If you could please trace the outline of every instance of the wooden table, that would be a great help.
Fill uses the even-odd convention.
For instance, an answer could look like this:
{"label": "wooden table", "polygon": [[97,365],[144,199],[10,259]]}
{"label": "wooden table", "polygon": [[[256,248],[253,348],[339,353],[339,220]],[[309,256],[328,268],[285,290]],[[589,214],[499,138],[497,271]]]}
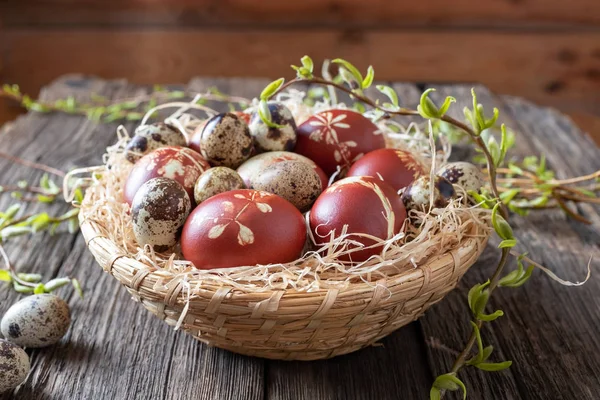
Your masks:
{"label": "wooden table", "polygon": [[[447,371],[470,331],[466,294],[469,287],[488,278],[493,271],[498,253],[490,246],[453,292],[420,319],[381,341],[381,345],[329,360],[313,362],[283,362],[244,357],[204,345],[172,329],[131,300],[124,289],[95,263],[81,236],[62,233],[51,237],[45,234],[12,239],[5,247],[18,270],[41,273],[47,278],[68,275],[80,278],[87,296],[82,302],[69,288],[59,291],[69,302],[74,317],[70,331],[60,344],[42,350],[31,350],[32,371],[26,383],[13,394],[0,399],[406,399],[426,399],[433,377]],[[600,279],[596,273],[584,287],[566,288],[538,272],[522,289],[502,289],[495,293],[491,306],[504,309],[506,315],[483,331],[485,341],[494,345],[496,360],[511,359],[514,363],[508,372],[482,373],[472,369],[460,374],[468,386],[470,399],[596,399],[600,390]],[[100,163],[104,147],[114,142],[117,123],[97,124],[82,117],[30,113],[1,129],[0,150],[66,170]],[[553,111],[514,98],[499,97],[480,87],[479,98],[487,107],[498,106],[502,119],[520,134],[515,156],[544,153],[560,178],[600,170],[600,150],[566,118]],[[600,260],[600,216],[591,205],[579,208],[595,224],[588,227],[572,221],[556,210],[513,219],[516,233],[533,257],[567,280],[582,280],[589,257]],[[94,92],[114,99],[146,92],[150,89],[115,80],[110,82],[73,76],[60,79],[43,90],[42,97],[48,100],[72,94],[81,99]],[[217,80],[195,79],[186,88],[199,91],[215,85],[225,92],[248,96],[257,96],[266,81],[237,79]],[[40,173],[1,159],[2,184],[14,183],[21,179],[38,180]],[[452,108],[457,115],[470,101],[469,86],[438,86],[437,96],[453,94],[459,102]],[[404,105],[414,107],[421,91],[413,84],[396,84]],[[5,287],[0,287],[0,314],[22,296]],[[66,211],[68,206],[59,202],[49,207],[52,214]],[[0,209],[5,209],[13,200],[7,195],[0,197]],[[43,208],[38,204],[27,204],[27,213]],[[132,132],[134,123],[126,125]]]}

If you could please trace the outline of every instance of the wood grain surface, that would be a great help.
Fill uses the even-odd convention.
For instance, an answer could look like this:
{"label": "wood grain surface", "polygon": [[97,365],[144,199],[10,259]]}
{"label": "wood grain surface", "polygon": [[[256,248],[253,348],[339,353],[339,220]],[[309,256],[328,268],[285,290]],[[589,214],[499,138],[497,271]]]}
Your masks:
{"label": "wood grain surface", "polygon": [[[446,371],[469,335],[466,295],[469,287],[488,278],[498,255],[492,243],[455,290],[420,319],[385,338],[380,345],[329,360],[313,362],[271,361],[240,356],[204,345],[172,329],[131,300],[124,289],[97,265],[80,236],[61,232],[57,236],[40,235],[11,239],[6,246],[17,270],[42,273],[45,278],[68,275],[79,278],[87,295],[83,302],[67,288],[59,290],[72,307],[73,323],[68,335],[56,346],[29,351],[33,369],[25,384],[12,394],[3,395],[0,399],[404,399],[426,399],[433,376]],[[502,308],[506,314],[483,331],[484,341],[495,346],[493,360],[512,359],[514,367],[502,373],[481,373],[472,369],[461,374],[473,399],[596,399],[600,386],[599,298],[600,280],[595,273],[585,287],[565,288],[538,272],[522,289],[499,289],[489,308]],[[0,150],[66,170],[100,163],[103,149],[115,140],[116,124],[95,124],[81,117],[29,114],[0,130]],[[499,106],[503,119],[517,131],[520,139],[514,156],[543,152],[560,178],[600,169],[600,150],[569,120],[558,113],[512,97],[499,97],[479,86],[480,100],[488,107]],[[558,211],[544,211],[526,218],[514,217],[515,232],[533,258],[541,262],[561,276],[574,282],[583,278],[588,257],[600,258],[600,219],[597,208],[582,205],[581,211],[595,223],[589,227],[569,221]],[[147,88],[122,81],[103,81],[71,76],[58,80],[41,92],[46,100],[72,94],[82,99],[94,92],[114,99],[146,92]],[[188,86],[193,91],[215,86],[226,92],[249,96],[257,94],[266,81],[235,79],[193,79]],[[40,178],[38,173],[0,159],[1,184]],[[456,112],[469,102],[469,87],[462,85],[438,85],[438,95],[453,94],[457,99]],[[22,296],[5,287],[0,287],[0,314]],[[396,84],[406,105],[416,102],[420,91],[414,85]],[[60,203],[49,206],[52,213],[64,212],[69,207]],[[8,196],[0,196],[0,210],[15,202]],[[26,213],[41,209],[39,205],[27,204]]]}

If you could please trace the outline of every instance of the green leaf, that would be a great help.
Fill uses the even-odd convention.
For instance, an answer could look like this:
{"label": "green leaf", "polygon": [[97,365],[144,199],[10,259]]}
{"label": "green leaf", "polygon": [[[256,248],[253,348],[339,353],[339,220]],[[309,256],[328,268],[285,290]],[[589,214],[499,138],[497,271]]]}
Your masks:
{"label": "green leaf", "polygon": [[30,222],[32,231],[34,233],[36,233],[48,227],[50,223],[50,218],[48,214],[46,213],[41,213],[37,215],[36,215],[34,219]]}
{"label": "green leaf", "polygon": [[506,220],[502,216],[498,214],[498,210],[500,206],[500,203],[497,203],[493,209],[492,214],[492,224],[496,232],[500,238],[505,240],[510,239],[515,239],[512,229]]}
{"label": "green leaf", "polygon": [[42,294],[46,293],[46,289],[44,284],[42,283],[40,283],[34,288],[33,293],[36,294]]}
{"label": "green leaf", "polygon": [[395,90],[392,88],[388,86],[382,85],[378,85],[377,84],[376,89],[386,96],[395,107],[399,107],[399,101],[398,96]]}
{"label": "green leaf", "polygon": [[483,321],[487,322],[491,322],[504,315],[503,311],[501,310],[496,310],[494,313],[490,314],[486,314],[478,313],[477,318]]}
{"label": "green leaf", "polygon": [[61,287],[71,283],[71,279],[69,278],[56,278],[51,280],[45,284],[45,288],[47,292],[51,292]]}
{"label": "green leaf", "polygon": [[504,204],[508,204],[512,200],[519,194],[521,190],[516,188],[514,188],[502,193],[499,195],[500,199]]}
{"label": "green leaf", "polygon": [[31,228],[27,227],[17,226],[10,226],[5,228],[0,231],[0,235],[3,241],[4,240],[13,237],[29,234],[32,232]]}
{"label": "green leaf", "polygon": [[272,82],[268,85],[265,88],[261,93],[260,95],[260,99],[265,101],[271,98],[274,94],[283,84],[285,80],[283,77]]}
{"label": "green leaf", "polygon": [[429,89],[425,90],[421,96],[419,105],[417,108],[417,110],[422,117],[428,119],[435,118],[439,118],[440,111],[430,98],[428,97],[431,92],[435,91],[434,87]]}
{"label": "green leaf", "polygon": [[500,243],[498,246],[498,248],[511,248],[516,246],[517,242],[515,239],[508,239],[500,242]]}
{"label": "green leaf", "polygon": [[367,74],[366,76],[362,82],[362,89],[366,89],[370,87],[372,84],[374,77],[374,70],[372,66],[369,66],[367,70]]}
{"label": "green leaf", "polygon": [[436,388],[437,387],[432,387],[430,391],[430,400],[441,400],[441,393],[440,389]]}
{"label": "green leaf", "polygon": [[479,317],[482,315],[485,308],[488,302],[490,295],[489,291],[485,290],[483,290],[475,300],[472,310],[477,319],[483,319]]}
{"label": "green leaf", "polygon": [[314,65],[312,58],[307,55],[306,55],[301,58],[301,62],[304,68],[310,72],[312,75],[313,71]]}
{"label": "green leaf", "polygon": [[15,217],[18,212],[20,211],[21,207],[20,205],[16,204],[15,204],[11,206],[4,212],[4,219],[6,220],[10,220]]}
{"label": "green leaf", "polygon": [[468,305],[475,315],[476,314],[474,310],[475,310],[475,305],[481,295],[483,290],[491,283],[488,279],[487,281],[481,284],[477,284],[475,285],[469,290],[468,295]]}
{"label": "green leaf", "polygon": [[460,379],[456,377],[455,373],[446,373],[448,374],[441,375],[436,378],[432,386],[438,389],[443,389],[453,391],[460,389],[462,389],[463,395],[463,399],[466,399],[467,393],[466,388],[464,384]]}
{"label": "green leaf", "polygon": [[68,211],[59,217],[62,221],[63,220],[69,219],[75,217],[79,214],[79,208],[72,208],[72,209]]}
{"label": "green leaf", "polygon": [[343,59],[339,58],[338,58],[331,61],[332,63],[341,65],[342,66],[353,76],[357,83],[362,83],[364,79],[363,79],[362,75],[358,69],[353,65],[349,62]]}
{"label": "green leaf", "polygon": [[439,117],[441,117],[446,114],[451,104],[456,102],[456,100],[454,97],[448,96],[447,96],[444,102],[440,108],[439,109]]}
{"label": "green leaf", "polygon": [[76,218],[72,218],[68,220],[67,227],[69,233],[73,234],[77,232],[79,228],[79,222]]}
{"label": "green leaf", "polygon": [[17,282],[13,280],[13,282],[12,282],[14,290],[18,292],[19,293],[28,294],[33,293],[34,289],[34,288],[27,286],[22,285]]}
{"label": "green leaf", "polygon": [[0,281],[11,282],[12,282],[12,276],[9,270],[0,269]]}
{"label": "green leaf", "polygon": [[492,372],[501,371],[507,369],[512,365],[512,361],[504,361],[506,362],[494,363],[480,363],[476,365],[475,366],[479,369],[486,371]]}
{"label": "green leaf", "polygon": [[84,298],[84,294],[80,284],[78,280],[74,278],[73,278],[71,282],[73,287],[80,297],[82,299]]}
{"label": "green leaf", "polygon": [[54,202],[55,198],[54,196],[49,196],[38,194],[36,197],[39,202],[44,203],[50,203]]}
{"label": "green leaf", "polygon": [[39,283],[42,279],[42,275],[38,274],[26,273],[18,273],[17,275],[19,279],[20,279],[27,282],[34,283]]}
{"label": "green leaf", "polygon": [[260,117],[263,122],[268,126],[272,128],[282,128],[282,126],[272,122],[272,119],[268,104],[266,100],[261,100],[259,103],[258,110],[257,110]]}
{"label": "green leaf", "polygon": [[484,361],[488,359],[492,353],[493,351],[493,346],[489,345],[484,348],[482,354],[482,361]]}

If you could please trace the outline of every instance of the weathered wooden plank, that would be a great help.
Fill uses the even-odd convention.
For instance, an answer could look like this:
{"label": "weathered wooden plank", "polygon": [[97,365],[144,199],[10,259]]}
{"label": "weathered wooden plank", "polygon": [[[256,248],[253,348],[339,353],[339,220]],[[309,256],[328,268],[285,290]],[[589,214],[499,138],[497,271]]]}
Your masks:
{"label": "weathered wooden plank", "polygon": [[[216,397],[226,399],[261,399],[263,395],[263,360],[246,358],[205,346],[180,332],[176,332],[131,301],[126,291],[100,269],[86,247],[82,237],[64,234],[50,238],[44,235],[16,239],[8,243],[7,248],[18,269],[43,273],[47,277],[67,274],[81,279],[87,298],[83,301],[71,295],[69,290],[61,289],[72,307],[73,319],[71,330],[59,345],[44,349],[31,351],[33,369],[27,381],[15,394],[14,398],[25,399],[66,398],[105,399],[192,398],[211,399]],[[57,167],[68,169],[76,165],[97,165],[106,146],[114,142],[116,124],[93,125],[82,117],[29,114],[16,122],[4,135],[2,150]],[[64,97],[66,92],[83,96],[93,90],[110,98],[120,98],[144,92],[142,88],[121,82],[114,83],[70,77],[44,91],[43,98]],[[15,180],[34,175],[28,170],[1,161],[2,179]],[[4,312],[19,296],[4,288],[1,292],[0,313]],[[66,204],[56,204],[54,209],[67,210]],[[8,203],[7,196],[1,196],[2,208]],[[243,370],[244,374],[233,374],[237,370]]]}
{"label": "weathered wooden plank", "polygon": [[284,2],[273,0],[254,2],[246,0],[230,0],[226,4],[207,0],[180,0],[165,2],[151,2],[136,0],[114,1],[28,1],[26,5],[15,0],[10,0],[5,4],[6,22],[9,26],[43,26],[66,25],[127,26],[154,25],[179,27],[183,25],[219,26],[270,25],[289,27],[294,26],[399,27],[440,26],[480,27],[551,26],[593,25],[599,22],[600,8],[595,0],[579,0],[568,3],[555,0],[532,0],[525,2],[476,2],[462,1],[450,3],[439,0],[424,2],[391,2],[384,0],[364,2],[356,0],[308,0],[300,2]]}
{"label": "weathered wooden plank", "polygon": [[[298,62],[298,49],[312,56],[317,62],[326,58],[343,57],[355,62],[363,71],[369,65],[375,65],[377,80],[456,82],[480,82],[501,93],[523,96],[543,104],[558,105],[568,111],[576,108],[597,114],[600,101],[600,33],[595,31],[575,32],[495,32],[441,31],[437,32],[376,30],[351,32],[331,29],[301,29],[271,30],[246,28],[239,30],[189,30],[181,29],[155,30],[131,29],[115,31],[88,29],[74,32],[70,30],[8,30],[3,41],[5,59],[0,81],[20,83],[25,91],[34,93],[47,82],[68,71],[75,71],[110,78],[126,78],[137,83],[185,82],[199,74],[207,76],[293,76],[289,64]],[[55,57],[66,53],[69,57]]]}
{"label": "weathered wooden plank", "polygon": [[[511,359],[514,363],[509,372],[498,375],[466,373],[470,386],[479,385],[486,380],[491,390],[500,381],[511,378],[524,398],[544,399],[549,398],[593,398],[590,389],[598,385],[592,383],[600,368],[597,358],[590,355],[590,348],[597,348],[597,339],[584,339],[595,335],[600,320],[590,310],[598,310],[598,299],[593,299],[600,283],[595,277],[582,288],[564,288],[536,271],[533,280],[521,289],[500,289],[494,296],[491,307],[502,308],[507,314],[484,331],[485,340],[494,345],[500,359]],[[549,163],[561,178],[598,170],[598,148],[574,126],[547,109],[512,101],[507,105],[483,87],[477,87],[478,100],[487,107],[495,106],[500,109],[501,121],[515,129],[518,135],[518,145],[511,153],[517,157],[544,152],[548,157]],[[517,237],[521,240],[520,251],[529,251],[532,258],[542,263],[562,277],[576,282],[585,276],[585,266],[590,256],[598,257],[597,224],[593,229],[568,220],[558,211],[539,211],[526,218],[514,216],[512,220]],[[456,312],[462,312],[461,319],[467,317],[466,294],[469,286],[488,278],[495,267],[495,260],[476,264],[465,276],[460,292],[451,293],[444,301],[422,320],[426,337],[430,329],[445,333],[452,340],[450,346],[462,346],[468,335],[467,324],[460,324],[462,340],[445,324],[453,320],[447,315],[457,316]],[[458,103],[453,109],[454,116],[460,117],[462,107],[471,105],[470,86],[460,85],[449,85],[438,88],[437,96],[454,95]],[[455,295],[462,304],[462,311],[449,311]],[[432,357],[439,358],[443,352],[432,350]],[[561,160],[569,160],[569,167]],[[500,389],[509,387],[501,384]],[[588,208],[591,215],[594,209]]]}

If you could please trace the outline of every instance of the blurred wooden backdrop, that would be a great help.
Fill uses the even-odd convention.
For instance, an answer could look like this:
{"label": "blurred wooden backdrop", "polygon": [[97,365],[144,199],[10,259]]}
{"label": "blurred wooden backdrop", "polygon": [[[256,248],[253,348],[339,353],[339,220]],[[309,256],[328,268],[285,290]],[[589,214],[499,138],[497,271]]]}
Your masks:
{"label": "blurred wooden backdrop", "polygon": [[362,68],[374,64],[377,79],[425,82],[482,82],[497,92],[517,95],[564,110],[586,125],[597,129],[600,112],[600,0],[420,0],[414,1],[382,0],[23,0],[0,0],[0,82],[18,83],[26,91],[35,94],[39,88],[61,74],[77,72],[112,78],[124,77],[139,83],[187,82],[192,76],[291,76],[289,65],[307,53],[316,60],[335,57],[347,58]]}

